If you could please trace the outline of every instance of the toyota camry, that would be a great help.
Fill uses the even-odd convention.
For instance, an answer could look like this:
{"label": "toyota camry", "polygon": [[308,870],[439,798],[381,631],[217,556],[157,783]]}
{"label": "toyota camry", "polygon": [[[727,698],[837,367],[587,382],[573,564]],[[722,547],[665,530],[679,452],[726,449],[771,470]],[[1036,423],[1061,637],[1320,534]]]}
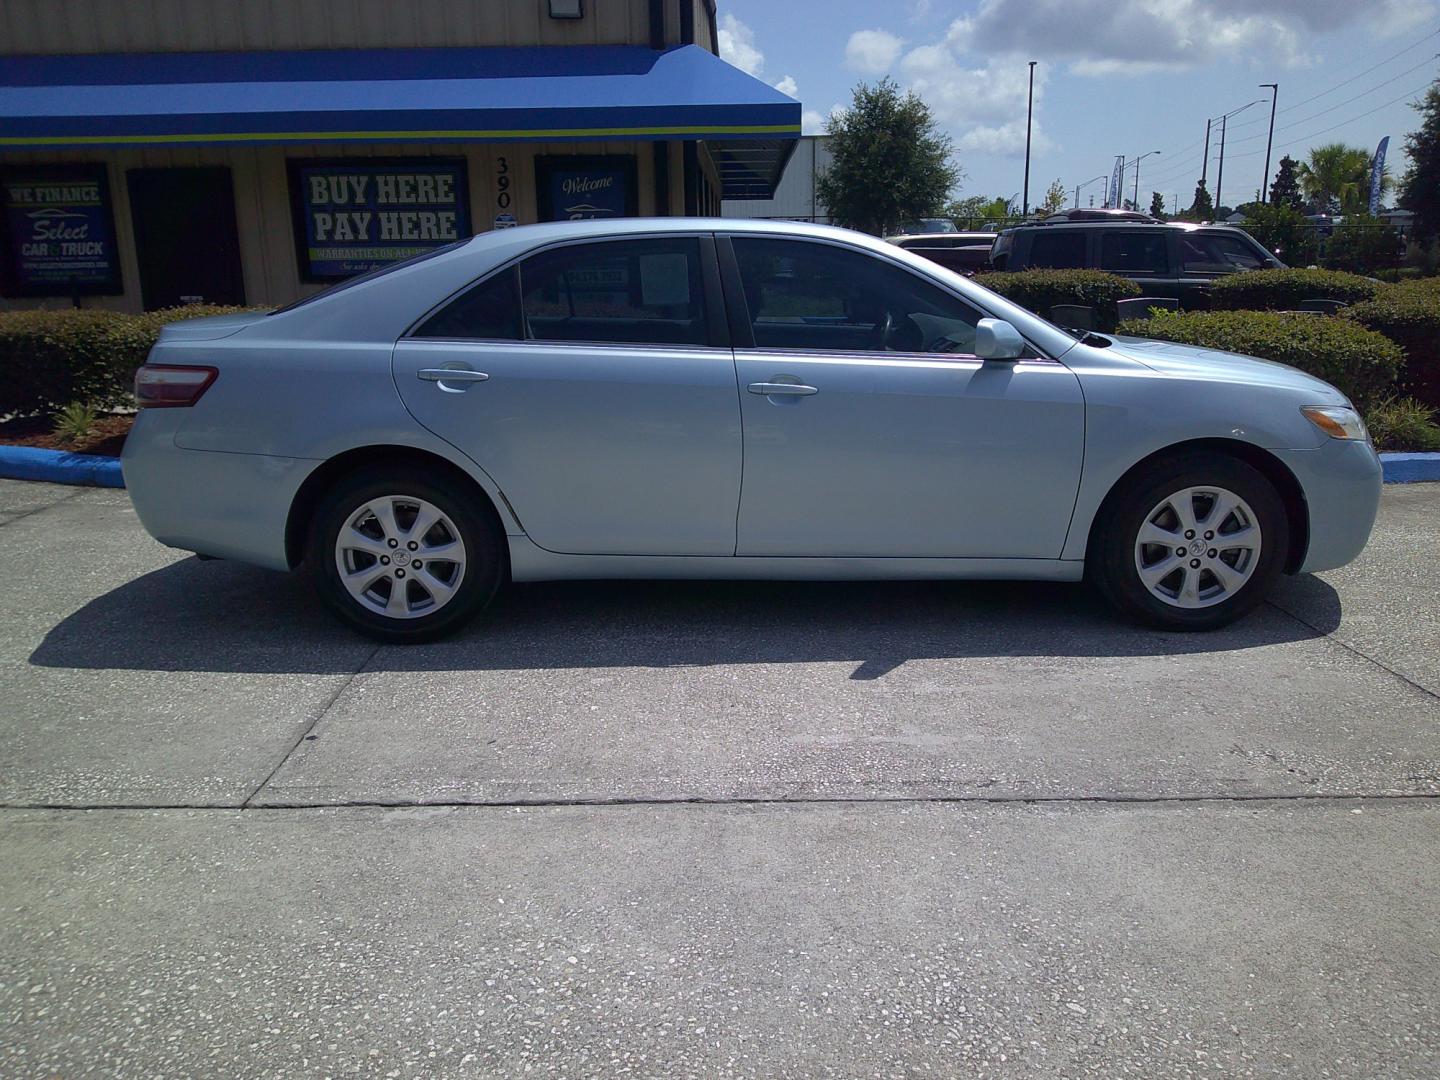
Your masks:
{"label": "toyota camry", "polygon": [[1254,607],[1282,574],[1330,569],[1354,559],[1369,537],[1380,495],[1380,465],[1357,411],[1334,387],[1286,366],[1211,350],[1065,330],[920,256],[855,232],[791,223],[685,219],[540,224],[487,233],[351,280],[272,312],[197,319],[167,326],[135,381],[140,414],[124,450],[123,473],[140,520],[155,538],[178,549],[308,574],[326,603],[358,629],[387,641],[421,641],[452,631],[483,609],[506,582],[588,578],[989,578],[1092,581],[1121,613],[1164,629],[1214,629]]}

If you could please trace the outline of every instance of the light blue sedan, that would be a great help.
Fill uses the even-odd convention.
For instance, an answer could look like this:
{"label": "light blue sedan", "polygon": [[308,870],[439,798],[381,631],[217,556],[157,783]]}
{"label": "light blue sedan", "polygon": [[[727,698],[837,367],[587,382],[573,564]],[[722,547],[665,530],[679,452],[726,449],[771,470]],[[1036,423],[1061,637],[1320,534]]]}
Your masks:
{"label": "light blue sedan", "polygon": [[361,631],[388,641],[422,641],[453,630],[485,607],[505,581],[605,578],[999,578],[1094,582],[1120,611],[1160,628],[1213,629],[1255,606],[1281,574],[1340,567],[1361,552],[1376,516],[1382,471],[1359,415],[1334,387],[1284,366],[1215,351],[1066,331],[921,257],[862,234],[815,226],[731,220],[630,220],[535,225],[490,233],[342,284],[272,313],[199,319],[168,326],[136,380],[141,413],[125,448],[123,470],[139,519],[159,541],[177,548],[282,570],[304,566],[326,602]]}

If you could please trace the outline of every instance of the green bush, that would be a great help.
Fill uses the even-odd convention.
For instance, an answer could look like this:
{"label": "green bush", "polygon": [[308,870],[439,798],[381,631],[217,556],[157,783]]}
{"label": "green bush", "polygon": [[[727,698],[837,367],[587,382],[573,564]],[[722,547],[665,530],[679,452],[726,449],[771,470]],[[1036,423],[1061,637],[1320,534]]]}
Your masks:
{"label": "green bush", "polygon": [[1365,419],[1376,448],[1381,451],[1440,451],[1440,424],[1435,423],[1435,410],[1414,398],[1387,398],[1375,404],[1366,412]]}
{"label": "green bush", "polygon": [[1245,272],[1222,276],[1212,283],[1210,295],[1212,307],[1218,310],[1296,310],[1302,301],[1314,299],[1338,300],[1349,304],[1372,299],[1384,285],[1360,276],[1332,270],[1288,269],[1272,269]]}
{"label": "green bush", "polygon": [[1440,407],[1440,279],[1424,279],[1389,286],[1372,300],[1352,306],[1341,312],[1345,319],[1385,336],[1404,350],[1405,363],[1400,382],[1402,390],[1433,408]]}
{"label": "green bush", "polygon": [[1260,204],[1246,209],[1246,220],[1241,227],[1291,267],[1303,267],[1315,262],[1319,254],[1315,229],[1300,212],[1287,205]]}
{"label": "green bush", "polygon": [[1031,269],[1017,272],[995,272],[977,275],[973,280],[1017,304],[1048,319],[1053,306],[1071,304],[1095,307],[1098,329],[1114,328],[1118,318],[1116,305],[1119,300],[1141,296],[1143,292],[1130,281],[1122,277],[1098,271],[1075,269]]}
{"label": "green bush", "polygon": [[163,325],[178,320],[245,310],[240,308],[196,305],[134,315],[96,309],[35,310],[0,312],[0,415],[31,415],[53,411],[77,400],[102,409],[131,402],[133,371],[144,362]]}
{"label": "green bush", "polygon": [[1251,311],[1222,311],[1218,312],[1159,312],[1147,320],[1128,320],[1119,326],[1120,333],[1229,351],[1279,362],[1299,369],[1331,383],[1362,408],[1389,392],[1404,360],[1401,350],[1385,337],[1346,320],[1317,315]]}
{"label": "green bush", "polygon": [[1365,275],[1373,275],[1377,270],[1398,268],[1401,260],[1401,240],[1398,232],[1377,218],[1364,214],[1346,215],[1343,225],[1337,228],[1325,245],[1321,260],[1324,267]]}

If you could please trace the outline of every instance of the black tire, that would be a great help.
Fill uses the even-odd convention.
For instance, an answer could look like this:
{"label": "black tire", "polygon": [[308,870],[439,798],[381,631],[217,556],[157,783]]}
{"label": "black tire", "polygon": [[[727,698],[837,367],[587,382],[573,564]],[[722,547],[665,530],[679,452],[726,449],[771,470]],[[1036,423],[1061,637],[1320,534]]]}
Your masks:
{"label": "black tire", "polygon": [[[493,511],[476,492],[442,475],[424,477],[411,468],[373,468],[344,477],[323,495],[313,516],[304,561],[321,599],[344,620],[372,639],[392,643],[417,643],[431,641],[454,632],[488,606],[505,578],[505,544],[503,530]],[[406,617],[388,617],[354,597],[342,581],[335,550],[340,532],[366,503],[390,495],[413,498],[430,503],[451,520],[465,549],[464,570],[452,596],[433,612]],[[429,593],[419,581],[405,584],[408,596],[414,589],[422,604]],[[387,578],[390,590],[398,583]]]}
{"label": "black tire", "polygon": [[[1289,548],[1288,516],[1281,497],[1267,477],[1243,461],[1219,453],[1197,452],[1159,459],[1143,467],[1107,500],[1093,529],[1087,559],[1087,576],[1117,611],[1141,623],[1163,629],[1187,631],[1212,630],[1231,623],[1260,604],[1283,571]],[[1202,570],[1194,571],[1216,599],[1209,606],[1185,608],[1160,599],[1141,579],[1135,550],[1140,530],[1159,503],[1186,489],[1214,487],[1239,495],[1252,511],[1261,536],[1260,550],[1248,579],[1226,597],[1217,577]],[[1162,547],[1144,549],[1159,556]],[[1208,549],[1196,561],[1205,565]],[[1203,497],[1191,506],[1206,507]],[[1161,588],[1179,592],[1172,583]],[[1240,520],[1231,519],[1232,532]],[[1185,566],[1194,566],[1186,554]]]}

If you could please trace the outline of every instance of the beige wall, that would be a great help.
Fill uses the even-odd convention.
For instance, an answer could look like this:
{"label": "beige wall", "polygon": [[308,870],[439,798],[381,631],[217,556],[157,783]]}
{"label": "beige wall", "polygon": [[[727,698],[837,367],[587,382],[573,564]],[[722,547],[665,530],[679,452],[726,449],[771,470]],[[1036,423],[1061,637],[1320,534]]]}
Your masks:
{"label": "beige wall", "polygon": [[[3,0],[0,4],[0,53],[63,53],[232,50],[649,43],[649,0],[584,0],[584,17],[578,21],[549,19],[546,0]],[[702,7],[707,0],[665,0],[672,15],[683,1]],[[696,17],[697,37],[705,20]]]}
{"label": "beige wall", "polygon": [[[542,44],[650,44],[650,0],[584,0],[581,20],[549,19],[547,0],[0,0],[0,54],[525,45]],[[139,275],[125,174],[129,168],[225,164],[232,170],[245,290],[249,304],[280,304],[321,286],[300,283],[286,170],[286,158],[409,156],[463,157],[467,161],[472,219],[476,232],[490,228],[496,213],[496,160],[506,157],[512,179],[512,212],[521,224],[537,220],[534,160],[538,154],[636,154],[640,214],[656,214],[652,144],[582,142],[558,144],[315,145],[311,146],[156,148],[110,151],[52,151],[0,154],[0,164],[103,161],[108,167],[124,295],[84,298],[84,306],[141,310]],[[670,45],[680,41],[683,10],[692,15],[696,43],[715,52],[713,0],[664,0],[665,39]],[[670,215],[684,213],[684,169],[681,145],[668,143]],[[68,299],[0,299],[0,308],[68,305]]]}
{"label": "beige wall", "polygon": [[[418,156],[463,157],[467,163],[471,216],[476,232],[488,230],[498,212],[497,161],[506,158],[512,203],[508,210],[521,224],[537,221],[534,157],[541,154],[636,154],[639,212],[644,215],[656,214],[653,151],[649,143],[580,142],[557,144],[429,144],[417,146],[357,144],[243,148],[213,147],[132,150],[99,154],[78,151],[5,155],[0,163],[106,162],[109,175],[124,293],[117,296],[83,298],[82,305],[138,312],[142,307],[139,272],[125,176],[127,169],[145,167],[224,165],[232,169],[241,259],[247,302],[259,305],[280,305],[324,286],[300,282],[288,183],[287,158]],[[684,209],[679,147],[671,146],[671,214],[678,214]],[[0,298],[0,310],[37,307],[68,307],[68,298],[38,299]]]}

